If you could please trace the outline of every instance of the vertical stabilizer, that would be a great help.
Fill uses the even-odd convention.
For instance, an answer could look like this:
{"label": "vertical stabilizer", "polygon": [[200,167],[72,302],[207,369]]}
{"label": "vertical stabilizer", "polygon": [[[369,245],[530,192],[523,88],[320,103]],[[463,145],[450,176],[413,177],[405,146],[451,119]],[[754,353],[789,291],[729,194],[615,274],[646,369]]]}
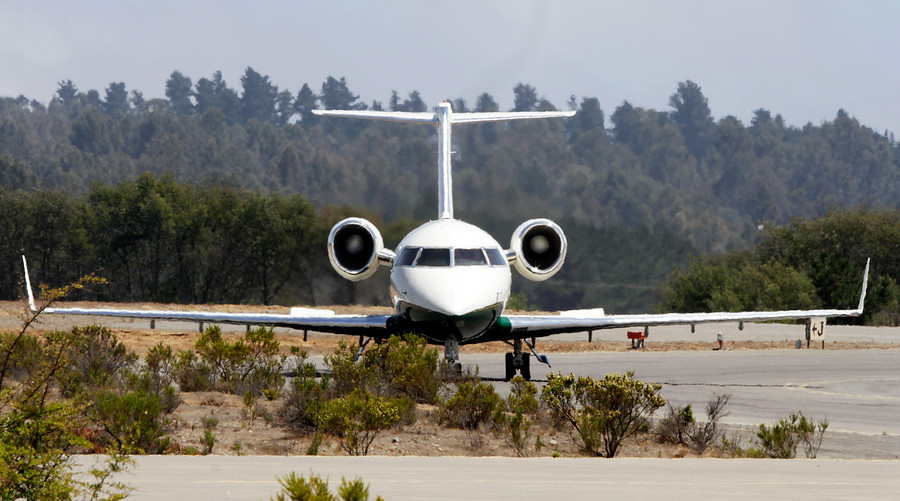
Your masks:
{"label": "vertical stabilizer", "polygon": [[434,112],[401,112],[354,110],[313,110],[313,115],[346,117],[407,123],[430,123],[437,126],[439,150],[438,155],[438,219],[453,219],[452,177],[451,166],[451,130],[453,124],[471,123],[543,118],[564,118],[573,116],[576,111],[560,112],[497,112],[453,113],[450,102],[441,102]]}

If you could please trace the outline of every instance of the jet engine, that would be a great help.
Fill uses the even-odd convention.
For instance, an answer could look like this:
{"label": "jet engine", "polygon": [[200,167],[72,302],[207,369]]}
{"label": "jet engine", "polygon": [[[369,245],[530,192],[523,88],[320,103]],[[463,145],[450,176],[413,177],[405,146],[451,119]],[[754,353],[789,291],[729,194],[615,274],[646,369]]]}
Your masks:
{"label": "jet engine", "polygon": [[359,218],[348,218],[336,224],[332,229],[328,238],[328,257],[333,267],[340,276],[352,281],[357,281],[365,279],[373,275],[382,259],[391,260],[387,255],[391,253],[384,250],[382,237],[376,227],[367,220]]}
{"label": "jet engine", "polygon": [[548,279],[561,269],[567,250],[567,241],[561,228],[553,222],[547,219],[533,219],[523,223],[514,231],[510,245],[515,257],[514,266],[521,275],[530,280],[541,281]]}

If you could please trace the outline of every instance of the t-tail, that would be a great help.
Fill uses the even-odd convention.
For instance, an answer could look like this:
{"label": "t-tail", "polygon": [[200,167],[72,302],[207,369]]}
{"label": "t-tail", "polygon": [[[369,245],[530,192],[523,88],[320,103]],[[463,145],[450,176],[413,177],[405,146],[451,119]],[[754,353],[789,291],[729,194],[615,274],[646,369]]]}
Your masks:
{"label": "t-tail", "polygon": [[315,115],[346,117],[407,123],[435,124],[437,128],[439,145],[438,158],[438,219],[453,219],[452,177],[451,172],[451,128],[453,124],[471,123],[543,118],[564,118],[573,116],[576,111],[550,112],[491,112],[453,113],[450,102],[441,102],[435,112],[400,112],[357,110],[312,110]]}

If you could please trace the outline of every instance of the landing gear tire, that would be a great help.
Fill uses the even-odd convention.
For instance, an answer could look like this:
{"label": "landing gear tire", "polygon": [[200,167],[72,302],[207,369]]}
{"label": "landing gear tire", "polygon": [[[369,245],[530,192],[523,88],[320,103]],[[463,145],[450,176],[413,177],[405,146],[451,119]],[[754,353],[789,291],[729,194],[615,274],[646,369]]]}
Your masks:
{"label": "landing gear tire", "polygon": [[517,370],[526,381],[531,381],[530,364],[530,353],[523,353],[521,356],[521,366],[516,368],[515,359],[515,354],[511,353],[505,353],[505,381],[509,381],[514,377],[515,377]]}
{"label": "landing gear tire", "polygon": [[514,377],[516,373],[516,369],[514,365],[514,353],[505,353],[505,381],[510,381]]}

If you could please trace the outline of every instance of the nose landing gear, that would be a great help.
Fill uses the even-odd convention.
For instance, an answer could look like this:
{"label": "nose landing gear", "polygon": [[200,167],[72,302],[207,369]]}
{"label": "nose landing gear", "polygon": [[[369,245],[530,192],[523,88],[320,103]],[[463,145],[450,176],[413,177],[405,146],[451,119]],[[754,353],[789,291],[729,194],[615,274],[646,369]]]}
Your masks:
{"label": "nose landing gear", "polygon": [[[536,340],[532,339],[530,343],[526,340],[520,339],[516,339],[511,342],[506,342],[513,347],[513,352],[505,355],[505,380],[508,381],[515,377],[517,371],[527,381],[531,381],[530,362],[531,354],[533,353],[538,361],[545,364],[550,367],[547,357],[543,355],[538,355],[534,348]],[[523,340],[528,346],[532,353],[524,353],[522,348]]]}

